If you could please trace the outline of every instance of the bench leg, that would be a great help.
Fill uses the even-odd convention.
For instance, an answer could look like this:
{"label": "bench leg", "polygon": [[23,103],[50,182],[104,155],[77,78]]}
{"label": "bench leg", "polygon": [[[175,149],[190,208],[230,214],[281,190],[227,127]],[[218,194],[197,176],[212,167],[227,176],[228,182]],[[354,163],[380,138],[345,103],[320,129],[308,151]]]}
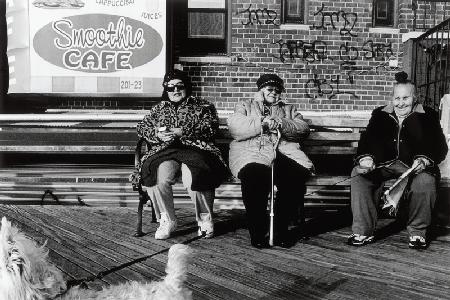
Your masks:
{"label": "bench leg", "polygon": [[149,197],[147,192],[146,189],[144,190],[142,190],[142,194],[144,202],[142,203],[147,203],[151,204],[149,205],[151,209],[151,223],[156,223],[156,216],[155,209],[153,203]]}
{"label": "bench leg", "polygon": [[[144,235],[143,231],[142,230],[142,225],[143,209],[144,205],[148,202],[149,198],[147,192],[141,188],[140,190],[139,188],[139,200],[137,216],[137,224],[136,231],[134,235],[134,236],[139,237]],[[151,212],[151,221],[152,223],[156,223],[156,216],[154,206],[153,208],[153,204],[150,200]]]}
{"label": "bench leg", "polygon": [[151,221],[152,223],[156,223],[157,222],[156,217],[155,209],[154,208],[152,200],[151,202],[150,200],[151,204]]}
{"label": "bench leg", "polygon": [[142,194],[144,193],[141,189],[139,192],[139,200],[137,216],[137,226],[136,231],[134,235],[136,237],[140,237],[144,235],[143,231],[142,230],[142,221],[143,207],[145,203],[145,196]]}
{"label": "bench leg", "polygon": [[44,193],[41,198],[41,205],[45,204],[44,203],[44,201],[47,195],[50,195],[53,199],[54,200],[55,200],[57,204],[60,204],[58,197],[56,195],[55,196],[51,190],[48,189],[44,191]]}
{"label": "bench leg", "polygon": [[138,218],[136,226],[136,231],[134,235],[134,236],[139,237],[144,235],[144,233],[142,231],[142,212],[144,207],[144,203],[141,198],[141,196],[139,196],[138,213]]}

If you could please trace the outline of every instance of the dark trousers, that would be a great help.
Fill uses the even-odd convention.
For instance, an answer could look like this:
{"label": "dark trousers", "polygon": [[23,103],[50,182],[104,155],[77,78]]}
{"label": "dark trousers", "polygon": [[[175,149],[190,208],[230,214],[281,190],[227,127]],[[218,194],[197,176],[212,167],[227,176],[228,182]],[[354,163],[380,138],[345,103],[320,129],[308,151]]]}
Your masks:
{"label": "dark trousers", "polygon": [[[295,218],[303,220],[304,196],[306,191],[305,182],[311,173],[305,168],[286,156],[278,152],[274,167],[274,183],[277,188],[276,199],[274,209],[275,210],[274,223],[275,238],[287,236],[289,222]],[[269,196],[271,189],[271,168],[265,165],[256,163],[250,163],[240,170],[238,176],[241,181],[241,187],[243,200],[246,210],[249,231],[252,240],[262,240],[267,233],[269,228],[268,210],[267,212]],[[299,207],[302,215],[298,216]]]}
{"label": "dark trousers", "polygon": [[[356,166],[352,171],[352,175],[357,177],[352,178],[351,185],[351,207],[353,215],[353,222],[352,229],[353,233],[369,236],[373,235],[375,230],[378,218],[378,207],[381,200],[383,182],[393,178],[397,178],[409,168],[402,163],[397,161],[390,165],[361,176],[357,176]],[[431,223],[431,215],[436,199],[437,191],[435,177],[425,171],[410,177],[405,197],[406,203],[400,202],[400,206],[406,208],[408,214],[407,219],[407,230],[410,236],[418,235],[424,237],[426,236],[427,230]]]}

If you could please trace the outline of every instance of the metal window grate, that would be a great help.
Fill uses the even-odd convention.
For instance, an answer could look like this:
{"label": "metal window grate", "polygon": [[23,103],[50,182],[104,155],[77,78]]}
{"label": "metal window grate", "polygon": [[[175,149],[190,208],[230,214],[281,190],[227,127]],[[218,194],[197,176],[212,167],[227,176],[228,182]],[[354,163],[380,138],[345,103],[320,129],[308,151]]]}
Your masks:
{"label": "metal window grate", "polygon": [[423,104],[437,110],[439,109],[440,100],[444,94],[449,93],[450,83],[450,53],[449,49],[450,41],[450,18],[437,26],[421,35],[417,38],[413,39],[413,65],[412,76],[417,88],[417,94]]}

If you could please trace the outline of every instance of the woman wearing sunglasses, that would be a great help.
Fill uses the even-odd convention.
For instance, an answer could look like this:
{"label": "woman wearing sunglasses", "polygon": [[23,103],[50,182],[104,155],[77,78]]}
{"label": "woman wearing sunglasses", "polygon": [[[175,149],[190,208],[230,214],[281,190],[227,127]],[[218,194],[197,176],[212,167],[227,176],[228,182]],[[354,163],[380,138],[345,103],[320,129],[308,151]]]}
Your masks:
{"label": "woman wearing sunglasses", "polygon": [[[234,139],[230,145],[229,161],[232,173],[241,180],[242,195],[246,211],[251,242],[254,247],[264,248],[269,246],[267,236],[269,225],[267,210],[268,196],[271,190],[271,167],[273,161],[274,173],[274,183],[277,188],[275,205],[274,230],[274,244],[283,247],[290,247],[295,243],[295,239],[288,234],[288,226],[293,217],[299,217],[294,212],[298,212],[298,205],[303,206],[305,189],[305,181],[310,176],[314,165],[300,148],[299,143],[309,135],[309,127],[300,114],[296,112],[294,106],[287,104],[281,100],[281,94],[284,90],[284,81],[275,74],[263,74],[256,82],[258,90],[255,94],[254,99],[247,100],[237,104],[234,113],[229,117],[228,122],[229,131]],[[277,129],[281,134],[281,140],[277,144]]]}
{"label": "woman wearing sunglasses", "polygon": [[215,188],[220,184],[227,174],[227,168],[219,150],[213,143],[215,134],[219,124],[215,108],[211,103],[191,95],[192,90],[191,81],[182,71],[174,70],[164,76],[163,85],[164,89],[161,101],[155,106],[150,111],[137,126],[138,136],[144,138],[150,143],[151,147],[143,157],[140,173],[142,182],[145,187],[154,206],[155,212],[160,224],[155,234],[155,239],[168,239],[175,230],[177,225],[174,207],[172,186],[181,173],[183,185],[187,188],[189,195],[194,203],[196,218],[199,228],[199,234],[209,238],[213,236],[214,231],[213,220],[213,205]]}

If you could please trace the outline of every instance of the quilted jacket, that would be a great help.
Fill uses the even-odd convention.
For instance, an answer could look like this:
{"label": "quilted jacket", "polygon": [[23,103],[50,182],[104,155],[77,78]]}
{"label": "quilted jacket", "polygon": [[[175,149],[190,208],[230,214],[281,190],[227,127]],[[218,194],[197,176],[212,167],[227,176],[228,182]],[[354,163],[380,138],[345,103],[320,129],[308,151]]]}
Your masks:
{"label": "quilted jacket", "polygon": [[[236,105],[234,113],[228,119],[228,127],[233,139],[230,145],[229,160],[229,165],[233,175],[237,177],[240,170],[246,165],[250,163],[258,163],[270,166],[275,157],[274,145],[276,141],[276,134],[261,134],[262,126],[261,126],[264,113],[262,94],[257,92],[254,99],[242,101]],[[292,159],[313,173],[314,167],[311,161],[301,149],[300,142],[306,138],[309,134],[309,127],[300,113],[296,112],[294,106],[278,100],[278,102],[270,107],[269,115],[281,118],[281,139],[278,149],[281,153]]]}

